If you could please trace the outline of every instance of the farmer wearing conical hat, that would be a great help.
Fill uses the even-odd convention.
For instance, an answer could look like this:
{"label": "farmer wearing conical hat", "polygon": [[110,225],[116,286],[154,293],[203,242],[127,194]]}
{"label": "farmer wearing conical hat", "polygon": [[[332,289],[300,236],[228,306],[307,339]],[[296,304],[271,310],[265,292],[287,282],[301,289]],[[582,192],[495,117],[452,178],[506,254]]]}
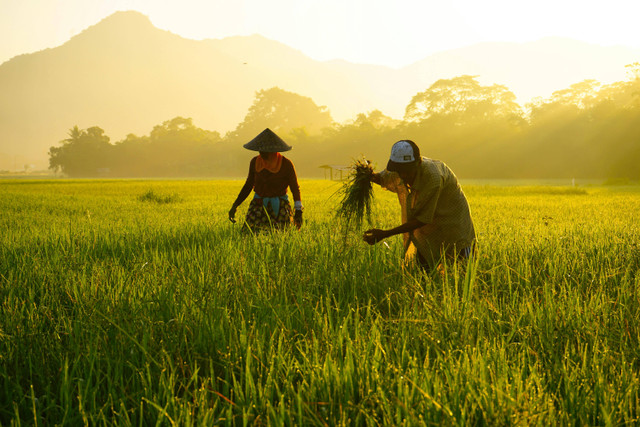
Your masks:
{"label": "farmer wearing conical hat", "polygon": [[[242,147],[255,151],[259,151],[259,155],[251,159],[248,174],[246,181],[228,214],[231,221],[235,223],[235,216],[236,210],[254,189],[254,196],[250,203],[246,216],[246,226],[255,231],[272,228],[284,228],[292,223],[292,219],[298,229],[302,224],[302,206],[299,186],[295,169],[293,163],[287,158],[279,154],[292,148],[268,128]],[[287,187],[291,191],[294,201],[295,214],[293,214],[287,193]]]}
{"label": "farmer wearing conical hat", "polygon": [[389,190],[397,193],[402,210],[402,225],[388,230],[374,229],[368,230],[363,237],[366,242],[372,245],[388,237],[403,233],[405,242],[405,262],[414,258],[425,269],[430,270],[437,266],[442,258],[466,258],[472,253],[475,242],[475,232],[468,202],[453,171],[443,162],[420,156],[420,150],[414,142],[409,140],[402,140],[395,143],[392,147],[390,158],[385,171],[373,175],[372,181]]}

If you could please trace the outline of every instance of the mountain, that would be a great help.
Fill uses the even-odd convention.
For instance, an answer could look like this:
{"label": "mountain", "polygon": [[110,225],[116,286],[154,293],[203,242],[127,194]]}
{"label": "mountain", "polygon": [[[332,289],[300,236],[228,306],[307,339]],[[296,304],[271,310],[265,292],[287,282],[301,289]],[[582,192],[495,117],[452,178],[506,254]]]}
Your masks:
{"label": "mountain", "polygon": [[0,65],[0,169],[20,169],[27,163],[44,170],[48,164],[48,148],[66,137],[68,130],[76,124],[81,128],[100,125],[114,142],[131,133],[139,135],[148,134],[154,126],[177,116],[192,117],[196,126],[225,133],[242,121],[254,99],[256,91],[276,86],[311,98],[319,105],[327,106],[335,120],[340,122],[354,118],[357,114],[377,109],[395,118],[401,118],[413,95],[428,88],[435,80],[465,74],[478,75],[482,84],[497,83],[506,84],[523,102],[535,95],[546,95],[586,78],[593,78],[606,82],[624,78],[624,65],[640,60],[639,52],[624,48],[605,48],[568,40],[546,39],[526,44],[486,43],[436,54],[407,67],[396,69],[382,66],[354,64],[339,60],[322,62],[313,60],[297,50],[257,35],[195,41],[155,28],[147,17],[137,12],[117,12],[72,38],[62,46],[16,57]]}

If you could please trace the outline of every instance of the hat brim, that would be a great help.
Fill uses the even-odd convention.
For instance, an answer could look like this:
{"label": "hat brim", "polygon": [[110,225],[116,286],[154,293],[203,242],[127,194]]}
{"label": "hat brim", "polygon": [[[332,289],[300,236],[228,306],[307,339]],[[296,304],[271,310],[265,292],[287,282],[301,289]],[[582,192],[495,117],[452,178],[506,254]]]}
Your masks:
{"label": "hat brim", "polygon": [[395,172],[400,173],[405,172],[409,173],[415,170],[416,163],[415,161],[404,163],[395,162],[389,159],[386,169],[391,172]]}
{"label": "hat brim", "polygon": [[249,150],[254,151],[269,153],[276,152],[285,152],[291,150],[291,147],[283,148],[275,148],[267,149],[251,148],[246,146],[242,146],[245,148]]}
{"label": "hat brim", "polygon": [[243,145],[243,147],[249,150],[263,152],[282,152],[291,150],[293,148],[285,143],[281,138],[268,128],[267,128],[257,136],[249,142]]}
{"label": "hat brim", "polygon": [[252,151],[265,152],[285,152],[290,150],[293,148],[290,146],[266,147],[264,147],[254,146],[247,143],[247,144],[242,145],[244,146],[242,147]]}

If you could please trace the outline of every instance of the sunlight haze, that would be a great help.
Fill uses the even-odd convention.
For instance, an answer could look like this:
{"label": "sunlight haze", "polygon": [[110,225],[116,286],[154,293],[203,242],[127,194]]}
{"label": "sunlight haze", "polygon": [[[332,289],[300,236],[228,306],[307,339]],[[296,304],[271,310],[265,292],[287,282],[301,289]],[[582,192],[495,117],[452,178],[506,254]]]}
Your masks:
{"label": "sunlight haze", "polygon": [[[623,118],[626,106],[636,102],[628,79],[640,79],[640,40],[635,23],[640,7],[636,2],[613,0],[604,5],[593,1],[536,1],[306,0],[176,1],[138,0],[0,0],[0,171],[47,170],[53,158],[50,149],[59,147],[74,128],[75,134],[120,149],[119,173],[113,165],[90,168],[122,175],[165,174],[172,165],[174,174],[213,173],[209,164],[197,166],[201,154],[173,154],[165,149],[151,150],[165,156],[152,161],[139,150],[149,141],[160,144],[177,129],[190,135],[183,140],[211,148],[222,140],[237,148],[267,126],[308,146],[298,164],[304,173],[319,174],[318,163],[338,164],[331,148],[341,140],[331,132],[344,130],[342,156],[355,156],[366,150],[373,159],[384,159],[389,148],[380,140],[377,145],[359,146],[355,141],[375,141],[381,128],[402,132],[402,126],[415,125],[433,145],[455,142],[457,135],[442,136],[422,124],[434,122],[430,117],[470,111],[464,123],[490,123],[489,116],[518,118],[505,124],[509,132],[489,134],[472,131],[477,145],[484,140],[529,140],[530,147],[538,148],[535,120],[553,128],[548,118],[549,105],[601,106],[592,113],[607,118],[614,104]],[[245,153],[212,153],[228,175],[237,172],[231,165]],[[477,177],[491,172],[479,169],[473,156],[460,159],[461,171]],[[512,175],[555,176],[565,173],[551,164],[546,171],[517,169]],[[479,105],[490,105],[495,109],[472,116]],[[561,132],[544,143],[570,140]],[[588,171],[587,175],[607,176],[609,170]],[[518,122],[531,132],[523,138]],[[326,146],[325,158],[316,151],[318,146]],[[564,124],[560,109],[552,114]],[[586,159],[576,171],[588,170]],[[593,146],[614,140],[617,133]],[[611,123],[603,120],[599,133]],[[350,125],[358,132],[348,136]],[[136,162],[134,152],[145,160]],[[610,164],[623,164],[616,157]],[[577,130],[571,135],[584,139]],[[450,131],[443,124],[438,131]]]}
{"label": "sunlight haze", "polygon": [[1,0],[0,5],[0,64],[14,56],[60,45],[83,30],[118,10],[136,10],[148,16],[155,26],[191,39],[223,38],[229,36],[259,34],[297,49],[316,60],[343,59],[352,62],[384,65],[395,68],[408,65],[434,53],[486,41],[524,42],[552,36],[561,36],[596,44],[640,47],[636,18],[640,12],[640,3],[626,0],[616,0],[605,3],[593,1],[524,1],[492,0],[481,2],[470,0],[443,1],[399,0],[276,0],[268,2],[257,0],[227,1],[189,0],[175,1],[129,0],[100,1],[94,0]]}

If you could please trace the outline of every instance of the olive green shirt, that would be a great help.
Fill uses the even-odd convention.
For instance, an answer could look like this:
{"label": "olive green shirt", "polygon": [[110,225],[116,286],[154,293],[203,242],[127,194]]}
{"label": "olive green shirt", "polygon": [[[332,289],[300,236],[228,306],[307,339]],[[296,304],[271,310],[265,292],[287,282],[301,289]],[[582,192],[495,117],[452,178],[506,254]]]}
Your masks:
{"label": "olive green shirt", "polygon": [[397,173],[386,171],[381,172],[381,184],[384,188],[397,193],[401,207],[403,223],[415,219],[425,224],[431,224],[435,226],[435,230],[430,231],[427,227],[421,227],[410,233],[405,233],[405,239],[406,257],[414,256],[416,250],[424,260],[431,264],[435,264],[443,255],[452,255],[465,248],[472,246],[476,236],[468,202],[453,171],[443,162],[422,157],[422,162],[417,172],[413,185],[406,186]]}

